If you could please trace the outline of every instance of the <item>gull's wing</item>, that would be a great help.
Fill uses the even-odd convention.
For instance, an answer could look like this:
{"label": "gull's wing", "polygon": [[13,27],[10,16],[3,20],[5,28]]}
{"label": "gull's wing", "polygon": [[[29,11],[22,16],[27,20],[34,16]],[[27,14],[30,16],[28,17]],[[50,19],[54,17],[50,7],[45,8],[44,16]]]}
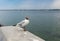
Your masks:
{"label": "gull's wing", "polygon": [[20,24],[24,24],[25,22],[25,20],[24,20],[20,22],[18,23]]}
{"label": "gull's wing", "polygon": [[18,25],[22,26],[23,23],[24,25],[25,21],[25,20],[22,21],[17,24]]}

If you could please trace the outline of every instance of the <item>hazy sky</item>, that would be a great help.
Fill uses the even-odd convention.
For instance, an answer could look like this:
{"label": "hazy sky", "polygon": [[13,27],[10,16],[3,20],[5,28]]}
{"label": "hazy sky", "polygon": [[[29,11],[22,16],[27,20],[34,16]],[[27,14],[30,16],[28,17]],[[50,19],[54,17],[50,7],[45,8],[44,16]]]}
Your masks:
{"label": "hazy sky", "polygon": [[0,0],[0,9],[60,9],[60,0]]}

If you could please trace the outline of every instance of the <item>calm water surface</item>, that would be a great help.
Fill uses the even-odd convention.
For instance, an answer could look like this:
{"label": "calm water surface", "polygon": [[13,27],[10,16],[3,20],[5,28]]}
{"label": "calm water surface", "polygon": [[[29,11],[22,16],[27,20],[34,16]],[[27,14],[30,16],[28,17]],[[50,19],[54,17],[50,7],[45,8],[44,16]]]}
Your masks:
{"label": "calm water surface", "polygon": [[0,24],[7,25],[12,25],[16,24],[22,20],[23,20],[25,16],[29,16],[30,18],[30,24],[25,28],[28,30],[38,36],[46,40],[47,41],[60,41],[60,11],[0,11]]}

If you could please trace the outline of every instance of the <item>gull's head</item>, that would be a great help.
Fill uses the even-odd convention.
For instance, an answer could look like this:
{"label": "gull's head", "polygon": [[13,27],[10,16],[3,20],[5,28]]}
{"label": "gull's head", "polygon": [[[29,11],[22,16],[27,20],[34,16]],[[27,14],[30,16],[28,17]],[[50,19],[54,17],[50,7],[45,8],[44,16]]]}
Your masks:
{"label": "gull's head", "polygon": [[27,16],[26,15],[25,19],[29,20],[29,17]]}

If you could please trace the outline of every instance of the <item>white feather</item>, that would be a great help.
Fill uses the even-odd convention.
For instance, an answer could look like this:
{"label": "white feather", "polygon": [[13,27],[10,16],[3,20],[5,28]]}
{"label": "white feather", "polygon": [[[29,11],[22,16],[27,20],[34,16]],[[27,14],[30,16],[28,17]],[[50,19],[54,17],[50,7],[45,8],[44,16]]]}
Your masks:
{"label": "white feather", "polygon": [[16,25],[22,27],[23,27],[29,24],[29,20],[25,19],[26,20],[23,20]]}

